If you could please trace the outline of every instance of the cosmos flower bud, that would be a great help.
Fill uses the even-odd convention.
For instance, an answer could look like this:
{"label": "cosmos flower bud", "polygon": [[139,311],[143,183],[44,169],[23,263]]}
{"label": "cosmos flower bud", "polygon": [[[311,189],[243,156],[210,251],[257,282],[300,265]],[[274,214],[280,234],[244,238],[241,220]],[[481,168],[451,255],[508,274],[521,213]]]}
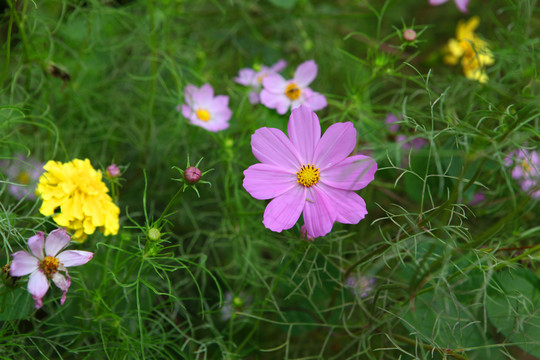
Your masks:
{"label": "cosmos flower bud", "polygon": [[201,176],[201,170],[193,166],[190,166],[185,170],[184,175],[185,180],[190,184],[195,184],[200,180]]}
{"label": "cosmos flower bud", "polygon": [[412,29],[407,29],[403,31],[403,38],[407,41],[411,42],[417,39],[417,33]]}
{"label": "cosmos flower bud", "polygon": [[120,170],[116,164],[111,164],[106,170],[108,176],[112,178],[115,178],[119,176],[120,174]]}
{"label": "cosmos flower bud", "polygon": [[147,235],[149,240],[154,242],[159,240],[161,237],[161,233],[159,229],[155,228],[151,228],[150,230],[149,228]]}

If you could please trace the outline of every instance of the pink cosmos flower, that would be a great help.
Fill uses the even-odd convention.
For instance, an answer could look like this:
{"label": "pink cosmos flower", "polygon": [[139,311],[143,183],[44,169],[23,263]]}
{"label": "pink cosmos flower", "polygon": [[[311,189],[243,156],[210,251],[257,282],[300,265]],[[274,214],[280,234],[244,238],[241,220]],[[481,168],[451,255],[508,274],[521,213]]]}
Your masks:
{"label": "pink cosmos flower", "polygon": [[513,166],[512,173],[512,177],[518,181],[523,191],[530,192],[531,196],[535,198],[540,198],[540,156],[536,150],[530,150],[520,149],[514,151],[508,155],[505,161],[508,167]]}
{"label": "pink cosmos flower", "polygon": [[259,97],[259,93],[262,86],[263,79],[267,76],[271,74],[276,74],[285,68],[287,64],[284,60],[280,60],[270,67],[262,66],[261,71],[256,71],[250,68],[245,68],[240,70],[238,76],[234,80],[238,83],[245,86],[249,86],[252,90],[249,94],[249,100],[251,104],[256,104],[260,101]]}
{"label": "pink cosmos flower", "polygon": [[395,141],[402,144],[402,149],[407,150],[411,149],[411,148],[415,149],[419,149],[428,143],[425,139],[417,137],[409,140],[407,136],[403,134],[397,134],[400,130],[399,121],[397,117],[393,114],[389,113],[386,118],[387,127],[391,134],[395,136]]}
{"label": "pink cosmos flower", "polygon": [[190,83],[185,89],[184,96],[186,104],[182,104],[182,114],[185,118],[189,119],[192,124],[202,127],[209,131],[216,132],[223,130],[229,127],[229,123],[232,113],[228,106],[229,97],[224,95],[214,96],[214,92],[212,86],[208,84],[203,85],[200,89]]}
{"label": "pink cosmos flower", "polygon": [[[466,13],[468,12],[467,8],[469,1],[470,0],[454,0],[458,8],[462,13]],[[440,5],[448,1],[449,0],[429,0],[430,5],[436,5],[434,6]]]}
{"label": "pink cosmos flower", "polygon": [[[13,254],[13,260],[10,266],[10,275],[14,277],[18,277],[30,274],[28,285],[28,290],[35,301],[36,308],[42,307],[42,299],[48,290],[49,286],[49,278],[62,290],[61,306],[65,302],[67,292],[71,284],[70,277],[67,271],[67,267],[83,265],[93,258],[93,253],[86,251],[69,250],[61,252],[70,243],[70,238],[65,229],[61,228],[53,231],[47,236],[46,240],[43,232],[39,232],[28,239],[28,243],[31,253],[24,251],[19,251]],[[65,272],[64,276],[60,271]]]}
{"label": "pink cosmos flower", "polygon": [[35,200],[36,198],[35,192],[36,186],[40,177],[43,172],[43,168],[44,164],[32,158],[27,159],[23,154],[16,154],[11,161],[4,160],[0,161],[0,172],[4,172],[8,182],[8,190],[13,196],[19,200],[26,198],[30,200]]}
{"label": "pink cosmos flower", "polygon": [[278,74],[270,74],[263,79],[263,89],[260,94],[260,99],[262,104],[271,109],[275,109],[280,114],[285,114],[289,108],[294,109],[303,104],[315,111],[319,110],[327,106],[326,98],[322,95],[311,90],[308,86],[315,78],[317,74],[317,65],[312,59],[299,65],[295,72],[293,79],[286,80]]}
{"label": "pink cosmos flower", "polygon": [[335,221],[348,224],[355,224],[365,217],[367,211],[365,201],[353,191],[364,188],[373,178],[378,166],[372,158],[362,155],[348,156],[356,146],[356,130],[351,122],[337,123],[330,126],[322,136],[319,120],[315,113],[305,105],[291,111],[288,127],[289,138],[279,129],[262,127],[254,132],[251,141],[253,154],[261,163],[250,166],[244,173],[243,187],[255,198],[261,200],[273,199],[265,209],[263,223],[268,229],[278,232],[293,227],[302,212],[307,234],[313,238],[326,235],[332,228]]}

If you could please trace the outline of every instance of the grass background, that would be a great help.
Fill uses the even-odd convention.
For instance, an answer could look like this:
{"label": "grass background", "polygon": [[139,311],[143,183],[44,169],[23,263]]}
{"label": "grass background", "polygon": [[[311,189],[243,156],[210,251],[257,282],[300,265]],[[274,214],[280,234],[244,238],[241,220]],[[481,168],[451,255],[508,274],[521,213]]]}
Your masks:
{"label": "grass background", "polygon": [[[414,359],[533,359],[540,356],[538,253],[538,202],[522,192],[503,162],[509,152],[521,146],[537,148],[539,141],[538,34],[540,23],[538,3],[531,0],[471,1],[468,15],[461,14],[452,2],[434,8],[425,1],[285,1],[41,1],[0,1],[2,50],[0,57],[0,156],[9,160],[19,152],[41,161],[89,158],[97,169],[116,163],[126,167],[117,202],[121,209],[121,230],[117,236],[94,235],[78,248],[97,253],[91,262],[70,272],[73,282],[65,306],[59,306],[59,289],[50,289],[43,308],[35,312],[23,278],[13,290],[5,280],[1,293],[0,357],[5,358],[121,359],[125,358],[186,359]],[[380,166],[374,181],[359,193],[366,200],[369,215],[357,225],[336,224],[330,234],[311,243],[300,240],[300,224],[279,234],[266,230],[261,222],[265,203],[252,198],[242,187],[243,170],[255,162],[250,145],[251,133],[263,126],[285,129],[288,117],[247,101],[248,90],[232,81],[241,67],[269,65],[282,58],[289,64],[283,73],[290,77],[299,63],[314,58],[320,70],[311,88],[326,95],[330,106],[318,112],[323,129],[336,122],[352,121],[359,133],[357,151],[374,157]],[[456,22],[476,15],[482,19],[477,33],[488,41],[496,62],[487,69],[487,85],[465,79],[460,68],[444,65],[442,48],[455,34]],[[18,201],[7,192],[7,179],[2,175],[0,226],[3,242],[0,259],[3,264],[38,230],[52,231],[54,224],[39,214],[40,201]],[[186,85],[210,83],[218,94],[228,94],[233,115],[228,130],[215,134],[191,125],[176,110]],[[147,232],[179,188],[177,167],[184,168],[188,155],[192,163],[203,157],[201,169],[215,169],[204,177],[212,186],[199,186],[200,198],[186,190],[167,218],[161,243],[148,242]],[[387,113],[402,114],[401,132],[427,139],[430,145],[411,153],[395,142],[384,123]],[[363,298],[345,282],[349,276],[376,278],[375,287]],[[401,31],[412,26],[420,35],[412,45],[403,42]],[[483,191],[487,200],[477,207],[468,204],[477,191]]]}

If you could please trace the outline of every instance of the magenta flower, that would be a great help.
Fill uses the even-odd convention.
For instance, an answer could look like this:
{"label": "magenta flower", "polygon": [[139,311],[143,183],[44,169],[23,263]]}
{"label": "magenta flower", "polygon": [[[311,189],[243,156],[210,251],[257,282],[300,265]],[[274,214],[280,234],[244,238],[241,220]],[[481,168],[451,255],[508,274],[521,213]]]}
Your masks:
{"label": "magenta flower", "polygon": [[109,177],[114,178],[120,176],[121,172],[117,165],[115,164],[111,164],[111,165],[107,167],[106,172]]}
{"label": "magenta flower", "polygon": [[[458,8],[462,13],[466,13],[468,12],[467,8],[469,1],[470,0],[454,0]],[[437,6],[442,4],[448,1],[449,0],[429,0],[430,5],[434,5]]]}
{"label": "magenta flower", "polygon": [[353,191],[363,188],[373,180],[377,165],[372,158],[362,155],[348,156],[356,146],[356,130],[351,122],[332,124],[322,137],[319,120],[315,113],[306,106],[302,106],[292,111],[288,126],[289,138],[279,129],[264,127],[256,130],[251,139],[253,154],[261,163],[250,166],[244,173],[243,187],[255,198],[261,200],[273,199],[265,209],[263,223],[268,229],[278,232],[293,227],[302,212],[307,234],[313,238],[326,235],[332,228],[335,221],[348,224],[355,224],[365,217],[367,211],[365,201]]}
{"label": "magenta flower", "polygon": [[[28,290],[35,301],[36,308],[42,307],[42,299],[48,290],[49,286],[49,278],[62,290],[61,306],[65,301],[67,292],[71,284],[70,277],[66,268],[69,267],[83,265],[93,258],[93,253],[86,251],[71,250],[60,252],[68,245],[71,239],[64,228],[52,231],[45,240],[44,232],[39,232],[28,239],[28,243],[31,253],[24,251],[19,251],[13,254],[13,260],[10,266],[10,275],[14,277],[24,276],[30,274],[28,285]],[[64,276],[60,271],[65,272]]]}
{"label": "magenta flower", "polygon": [[285,68],[287,64],[284,60],[280,60],[270,67],[262,66],[261,70],[257,71],[253,69],[249,68],[245,68],[240,70],[238,76],[234,80],[238,83],[245,86],[249,86],[252,90],[249,94],[249,100],[251,104],[257,104],[260,100],[259,95],[262,85],[263,79],[267,76],[271,74],[276,74]]}
{"label": "magenta flower", "polygon": [[535,198],[540,198],[540,156],[536,150],[530,150],[532,151],[522,149],[514,151],[508,155],[505,161],[508,167],[513,166],[512,173],[512,177],[518,181],[523,191],[530,192],[531,196]]}
{"label": "magenta flower", "polygon": [[190,83],[186,87],[184,93],[185,102],[188,104],[182,104],[182,114],[185,118],[189,119],[192,124],[199,126],[213,132],[217,132],[225,129],[229,127],[229,123],[232,113],[228,106],[229,97],[224,95],[214,96],[214,92],[212,86],[208,84],[203,85],[200,89]]}
{"label": "magenta flower", "polygon": [[387,127],[391,134],[395,136],[395,141],[402,144],[402,149],[407,150],[411,149],[411,148],[415,149],[419,149],[428,143],[425,139],[418,137],[412,139],[408,139],[407,135],[401,134],[397,134],[400,130],[399,121],[397,117],[393,114],[389,113],[386,118]]}
{"label": "magenta flower", "polygon": [[286,80],[278,74],[270,74],[263,79],[263,89],[260,94],[260,99],[262,104],[271,109],[275,109],[280,114],[285,114],[289,108],[293,109],[298,107],[303,104],[315,111],[319,110],[327,106],[326,98],[322,95],[311,90],[308,86],[315,78],[317,74],[317,65],[312,59],[299,65],[295,72],[293,79]]}

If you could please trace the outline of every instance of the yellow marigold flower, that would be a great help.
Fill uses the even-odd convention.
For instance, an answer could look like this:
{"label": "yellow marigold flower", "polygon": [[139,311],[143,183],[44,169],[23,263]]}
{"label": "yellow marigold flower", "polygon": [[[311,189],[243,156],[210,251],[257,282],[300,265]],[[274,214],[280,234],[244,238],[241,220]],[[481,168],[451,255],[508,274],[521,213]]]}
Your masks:
{"label": "yellow marigold flower", "polygon": [[446,54],[444,58],[445,63],[452,65],[457,65],[460,61],[464,73],[467,78],[478,81],[483,83],[487,82],[488,78],[484,71],[485,66],[493,65],[494,61],[492,54],[488,47],[487,42],[479,38],[475,31],[480,22],[479,18],[476,16],[470,19],[466,22],[460,21],[456,27],[456,39],[450,39],[445,48]]}
{"label": "yellow marigold flower", "polygon": [[117,234],[119,227],[119,209],[113,202],[108,193],[108,189],[102,180],[102,172],[94,169],[89,160],[74,159],[73,161],[65,163],[50,160],[44,167],[45,172],[40,177],[36,192],[44,200],[39,212],[46,216],[52,216],[57,224],[70,230],[74,233],[73,240],[81,242],[98,228],[106,235]]}

